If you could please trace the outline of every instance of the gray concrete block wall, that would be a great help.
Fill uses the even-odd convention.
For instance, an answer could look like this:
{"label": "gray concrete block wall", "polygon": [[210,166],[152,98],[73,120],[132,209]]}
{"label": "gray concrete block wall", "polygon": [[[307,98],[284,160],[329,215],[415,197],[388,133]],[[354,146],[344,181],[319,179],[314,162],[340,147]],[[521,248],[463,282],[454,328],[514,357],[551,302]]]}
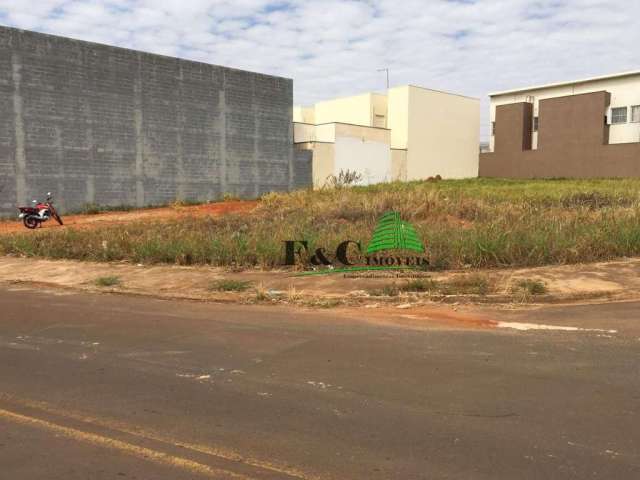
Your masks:
{"label": "gray concrete block wall", "polygon": [[298,190],[313,187],[313,169],[312,171],[313,154],[313,150],[295,150],[294,171],[293,176],[294,180],[292,188]]}
{"label": "gray concrete block wall", "polygon": [[292,138],[292,80],[9,28],[0,27],[0,214],[12,214],[17,206],[52,190],[62,211],[78,209],[87,204],[144,206],[181,200],[204,201],[218,199],[226,193],[252,199],[268,191],[284,191],[311,185],[311,162],[293,150]]}

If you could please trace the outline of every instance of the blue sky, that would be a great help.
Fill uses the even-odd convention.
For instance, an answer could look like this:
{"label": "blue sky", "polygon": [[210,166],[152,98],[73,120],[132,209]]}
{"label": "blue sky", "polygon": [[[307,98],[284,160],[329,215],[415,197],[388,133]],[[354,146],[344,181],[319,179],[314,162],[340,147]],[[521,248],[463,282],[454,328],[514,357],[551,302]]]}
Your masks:
{"label": "blue sky", "polygon": [[[487,108],[487,92],[509,88],[631,70],[640,70],[640,1],[615,2],[595,0],[278,0],[0,0],[0,23],[17,27],[294,78],[295,102],[306,104],[328,98],[384,88],[386,75],[376,70],[390,67],[392,85],[414,84],[483,98],[483,113]],[[483,125],[483,137],[487,136],[487,126]]]}

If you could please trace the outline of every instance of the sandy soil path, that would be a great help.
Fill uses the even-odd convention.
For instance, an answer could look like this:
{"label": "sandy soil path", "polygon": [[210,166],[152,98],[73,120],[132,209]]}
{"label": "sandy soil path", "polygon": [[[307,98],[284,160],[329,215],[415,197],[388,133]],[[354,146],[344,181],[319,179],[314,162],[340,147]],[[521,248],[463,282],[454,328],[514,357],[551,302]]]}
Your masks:
{"label": "sandy soil path", "polygon": [[[270,271],[250,270],[234,272],[222,268],[203,266],[139,265],[127,263],[102,263],[10,257],[0,257],[0,284],[29,283],[92,291],[103,291],[168,298],[213,301],[243,302],[255,300],[257,290],[268,301],[302,304],[339,301],[377,309],[390,305],[408,315],[413,307],[432,303],[419,295],[407,294],[387,298],[369,295],[369,291],[379,289],[394,282],[403,283],[402,279],[353,279],[338,275],[299,277],[288,271]],[[484,296],[453,295],[441,300],[445,303],[473,303],[513,305],[514,298],[509,293],[510,286],[520,279],[533,279],[543,281],[548,289],[548,294],[529,300],[534,303],[550,303],[640,299],[640,259],[626,259],[613,262],[523,269],[488,270],[481,273],[496,287],[496,293]],[[211,289],[212,284],[223,279],[249,283],[250,288],[243,292],[221,292]],[[96,279],[107,276],[117,276],[121,283],[112,289],[96,286]],[[430,276],[438,282],[447,281],[466,272],[438,272]]]}

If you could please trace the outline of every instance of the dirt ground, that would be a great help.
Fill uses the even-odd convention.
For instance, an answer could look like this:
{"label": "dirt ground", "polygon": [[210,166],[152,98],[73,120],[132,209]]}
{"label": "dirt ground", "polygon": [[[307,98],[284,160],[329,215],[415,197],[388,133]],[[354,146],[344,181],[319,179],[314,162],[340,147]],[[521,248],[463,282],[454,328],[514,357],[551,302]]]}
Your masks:
{"label": "dirt ground", "polygon": [[[190,206],[181,206],[143,209],[125,212],[119,211],[91,214],[86,214],[63,216],[64,225],[60,227],[54,219],[42,224],[42,229],[59,229],[71,227],[76,228],[94,228],[108,225],[121,224],[139,221],[150,221],[164,219],[172,219],[189,216],[218,216],[223,214],[252,211],[257,205],[258,201],[228,201],[216,203]],[[16,221],[0,221],[0,234],[28,231],[19,220],[16,213]]]}
{"label": "dirt ground", "polygon": [[[394,278],[347,278],[341,274],[306,277],[295,276],[294,272],[282,270],[267,271],[255,270],[233,272],[220,268],[202,266],[138,265],[126,263],[101,263],[10,257],[0,257],[0,284],[33,283],[75,289],[151,296],[165,298],[230,302],[255,302],[259,296],[261,301],[321,306],[358,305],[364,308],[383,309],[390,305],[408,315],[414,307],[433,305],[434,299],[419,294],[402,294],[392,297],[377,296],[371,293],[387,285],[408,281]],[[511,307],[515,304],[579,302],[595,300],[623,300],[640,298],[640,259],[626,259],[620,261],[589,264],[520,269],[487,270],[474,273],[483,275],[494,286],[493,293],[485,295],[450,295],[434,300],[439,303],[456,304],[499,304]],[[545,284],[548,293],[525,300],[516,299],[510,291],[515,282],[524,279],[539,280]],[[222,280],[248,283],[244,292],[221,292],[211,286]],[[428,276],[437,282],[448,281],[467,272],[434,272]],[[119,285],[108,288],[96,286],[97,278],[117,276]]]}

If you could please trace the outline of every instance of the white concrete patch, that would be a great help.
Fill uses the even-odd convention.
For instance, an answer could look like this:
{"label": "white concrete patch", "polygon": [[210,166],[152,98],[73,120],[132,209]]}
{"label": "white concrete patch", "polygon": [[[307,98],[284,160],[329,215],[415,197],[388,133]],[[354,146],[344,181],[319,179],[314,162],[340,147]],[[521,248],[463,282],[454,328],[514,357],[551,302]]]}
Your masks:
{"label": "white concrete patch", "polygon": [[184,374],[176,373],[176,377],[194,380],[200,382],[204,382],[211,381],[212,376],[209,374]]}
{"label": "white concrete patch", "polygon": [[403,305],[399,305],[395,308],[402,309],[409,309],[413,307],[415,305],[411,304],[401,304]]}
{"label": "white concrete patch", "polygon": [[622,454],[620,453],[615,451],[609,450],[605,450],[604,454],[614,457],[620,456]]}
{"label": "white concrete patch", "polygon": [[307,381],[306,383],[311,386],[322,390],[332,389],[333,388],[338,390],[342,390],[344,388],[341,386],[337,386],[330,384],[322,382],[314,381]]}
{"label": "white concrete patch", "polygon": [[323,382],[307,381],[307,384],[324,390],[331,387],[333,385],[329,384],[326,384]]}
{"label": "white concrete patch", "polygon": [[616,330],[594,329],[565,326],[559,326],[527,323],[511,322],[498,322],[496,326],[498,328],[507,328],[522,331],[538,330],[553,331],[582,332],[592,332],[614,334],[619,332]]}

